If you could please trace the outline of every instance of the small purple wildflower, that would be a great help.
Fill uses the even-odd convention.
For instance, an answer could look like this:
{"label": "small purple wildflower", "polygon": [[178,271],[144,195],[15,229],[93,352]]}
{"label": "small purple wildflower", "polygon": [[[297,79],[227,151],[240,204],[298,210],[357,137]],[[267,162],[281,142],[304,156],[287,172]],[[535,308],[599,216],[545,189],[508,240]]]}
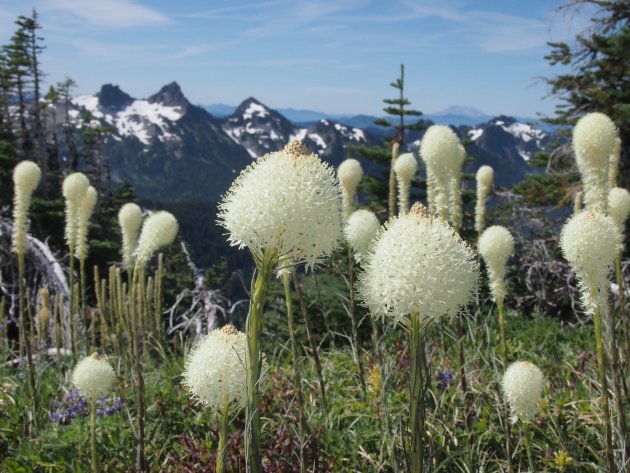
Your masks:
{"label": "small purple wildflower", "polygon": [[438,381],[437,385],[438,389],[443,390],[447,389],[454,381],[454,374],[451,370],[449,370],[438,372],[436,377]]}
{"label": "small purple wildflower", "polygon": [[[89,404],[86,398],[82,396],[78,390],[70,390],[64,397],[63,401],[54,401],[53,406],[54,411],[50,414],[50,419],[54,422],[64,425],[69,424],[74,418],[81,417],[86,417],[90,415]],[[114,396],[107,396],[96,401],[96,414],[99,418],[105,415],[110,416],[121,411],[122,407],[122,402],[120,397]]]}

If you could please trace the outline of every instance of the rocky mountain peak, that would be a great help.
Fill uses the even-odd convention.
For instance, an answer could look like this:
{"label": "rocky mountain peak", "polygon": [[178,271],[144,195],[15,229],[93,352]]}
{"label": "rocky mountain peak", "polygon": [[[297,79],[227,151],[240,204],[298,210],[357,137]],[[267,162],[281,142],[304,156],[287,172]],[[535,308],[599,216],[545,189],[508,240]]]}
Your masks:
{"label": "rocky mountain peak", "polygon": [[108,84],[104,84],[96,95],[98,98],[99,105],[105,108],[114,108],[121,109],[131,104],[134,100],[132,97],[120,89],[119,85]]}
{"label": "rocky mountain peak", "polygon": [[182,107],[182,109],[186,109],[189,104],[181,89],[181,88],[177,82],[174,81],[162,87],[159,92],[153,95],[147,99],[149,103],[159,103],[166,106],[175,107]]}

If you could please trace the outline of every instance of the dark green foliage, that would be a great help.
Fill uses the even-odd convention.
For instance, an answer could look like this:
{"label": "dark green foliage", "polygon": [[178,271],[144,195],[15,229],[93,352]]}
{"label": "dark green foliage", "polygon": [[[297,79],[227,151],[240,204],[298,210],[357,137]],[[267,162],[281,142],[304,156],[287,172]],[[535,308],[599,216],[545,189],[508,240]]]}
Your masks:
{"label": "dark green foliage", "polygon": [[562,189],[562,180],[549,174],[531,174],[515,185],[511,190],[516,194],[522,196],[526,204],[533,206],[550,205],[556,205],[560,204],[565,195]]}
{"label": "dark green foliage", "polygon": [[630,158],[627,145],[630,141],[630,3],[625,0],[570,0],[559,9],[570,15],[573,9],[595,9],[589,28],[577,36],[574,44],[561,43],[548,43],[553,50],[545,57],[551,65],[570,66],[570,71],[545,80],[551,87],[551,93],[559,98],[561,102],[556,109],[556,116],[550,122],[562,125],[571,125],[581,116],[588,112],[601,112],[607,114],[619,128],[620,136],[624,145],[622,150],[621,175],[626,184],[630,181]]}

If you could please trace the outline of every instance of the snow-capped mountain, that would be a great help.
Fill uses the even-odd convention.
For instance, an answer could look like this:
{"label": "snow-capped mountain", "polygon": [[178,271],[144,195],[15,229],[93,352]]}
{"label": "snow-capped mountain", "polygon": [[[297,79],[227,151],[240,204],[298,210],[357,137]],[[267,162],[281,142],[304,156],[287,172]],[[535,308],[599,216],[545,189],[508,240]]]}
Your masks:
{"label": "snow-capped mountain", "polygon": [[244,147],[253,158],[263,155],[268,152],[282,149],[289,141],[296,140],[303,142],[309,150],[318,154],[333,165],[337,165],[346,157],[348,144],[361,145],[376,144],[376,139],[360,128],[345,126],[327,119],[323,119],[308,127],[300,127],[292,123],[279,113],[250,97],[240,104],[232,114],[222,119],[222,126],[225,133],[237,143]]}

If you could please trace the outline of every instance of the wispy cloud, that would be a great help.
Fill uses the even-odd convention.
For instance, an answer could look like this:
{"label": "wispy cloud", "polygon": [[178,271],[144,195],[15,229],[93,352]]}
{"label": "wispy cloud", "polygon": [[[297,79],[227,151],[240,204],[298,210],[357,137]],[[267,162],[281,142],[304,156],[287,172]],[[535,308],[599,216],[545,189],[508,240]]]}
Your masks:
{"label": "wispy cloud", "polygon": [[143,26],[165,25],[173,22],[167,16],[158,11],[130,0],[45,0],[41,7],[43,11],[52,12],[60,12],[72,15],[76,19],[86,22],[93,26],[112,28],[125,28]]}
{"label": "wispy cloud", "polygon": [[241,5],[235,5],[183,14],[178,16],[185,17],[203,19],[210,19],[214,20],[221,19],[243,19],[255,11],[264,10],[273,7],[287,4],[289,0],[272,0],[270,1],[249,3]]}

